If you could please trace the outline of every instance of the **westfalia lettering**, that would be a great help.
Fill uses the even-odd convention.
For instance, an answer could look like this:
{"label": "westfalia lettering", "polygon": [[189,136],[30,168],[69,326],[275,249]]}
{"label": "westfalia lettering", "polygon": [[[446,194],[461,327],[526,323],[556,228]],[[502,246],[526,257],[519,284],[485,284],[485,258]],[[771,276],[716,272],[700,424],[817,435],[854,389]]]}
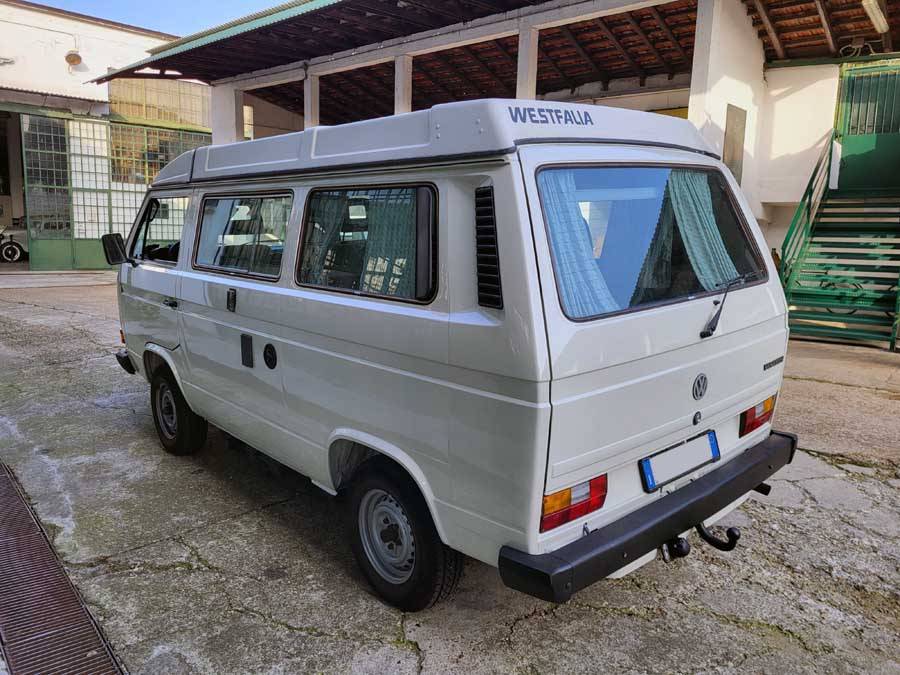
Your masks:
{"label": "westfalia lettering", "polygon": [[526,123],[552,125],[570,125],[581,126],[594,124],[593,120],[589,113],[585,111],[515,106],[508,109],[513,123]]}

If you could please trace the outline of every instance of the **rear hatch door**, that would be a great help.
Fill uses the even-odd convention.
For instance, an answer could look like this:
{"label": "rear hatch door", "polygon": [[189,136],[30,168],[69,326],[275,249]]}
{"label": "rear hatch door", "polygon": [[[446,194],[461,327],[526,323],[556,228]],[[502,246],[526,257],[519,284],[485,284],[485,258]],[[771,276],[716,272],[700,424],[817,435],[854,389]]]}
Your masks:
{"label": "rear hatch door", "polygon": [[[553,412],[545,491],[549,493],[609,473],[606,515],[631,510],[652,497],[641,483],[639,460],[713,430],[723,459],[747,446],[738,436],[738,415],[778,391],[787,339],[784,298],[758,229],[749,225],[752,215],[732,178],[715,159],[687,151],[610,145],[534,145],[519,150],[528,192],[543,294],[553,379],[551,389]],[[742,274],[746,278],[731,289],[714,335],[704,339],[699,335],[719,307],[727,282]]]}

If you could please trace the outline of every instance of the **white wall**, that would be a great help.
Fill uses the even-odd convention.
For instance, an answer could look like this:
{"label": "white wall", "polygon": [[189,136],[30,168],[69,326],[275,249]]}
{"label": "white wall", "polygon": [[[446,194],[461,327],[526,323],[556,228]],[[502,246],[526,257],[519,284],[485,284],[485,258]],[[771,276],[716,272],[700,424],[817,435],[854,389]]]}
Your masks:
{"label": "white wall", "polygon": [[761,160],[760,197],[762,202],[782,204],[799,202],[818,158],[833,127],[839,84],[839,65],[824,65],[789,68],[777,68],[766,71],[767,93],[762,131],[758,148]]}
{"label": "white wall", "polygon": [[251,105],[254,111],[253,118],[254,138],[260,138],[303,130],[303,116],[289,111],[245,92],[243,99],[245,105]]}
{"label": "white wall", "polygon": [[764,59],[763,46],[741,0],[699,0],[690,93],[689,118],[718,154],[723,152],[727,105],[732,104],[747,111],[742,178],[741,185],[756,216],[761,218],[763,211],[760,197],[759,180],[761,168],[758,156],[758,145],[761,129],[761,118],[765,104]]}
{"label": "white wall", "polygon": [[[12,64],[0,65],[0,87],[56,94],[62,96],[104,101],[108,100],[108,89],[106,85],[85,84],[90,80],[104,74],[110,69],[128,65],[147,56],[146,50],[163,43],[164,39],[22,7],[0,4],[0,58],[13,60]],[[75,48],[82,57],[82,64],[70,67],[65,60],[66,53]]]}

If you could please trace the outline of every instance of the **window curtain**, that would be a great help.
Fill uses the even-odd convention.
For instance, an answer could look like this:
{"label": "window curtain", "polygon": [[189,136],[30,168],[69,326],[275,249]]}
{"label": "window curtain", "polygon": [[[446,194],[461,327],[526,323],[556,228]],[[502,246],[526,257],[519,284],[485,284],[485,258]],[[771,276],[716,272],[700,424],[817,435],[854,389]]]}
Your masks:
{"label": "window curtain", "polygon": [[670,191],[666,189],[653,239],[646,255],[630,303],[632,307],[652,300],[656,291],[669,288],[672,282],[672,254],[674,235],[675,219],[670,196]]}
{"label": "window curtain", "polygon": [[695,273],[705,291],[712,291],[738,276],[737,270],[725,246],[716,222],[707,173],[698,171],[674,169],[670,173],[667,191],[670,197],[681,237]]}
{"label": "window curtain", "polygon": [[341,228],[348,215],[348,198],[346,193],[317,193],[314,197],[314,203],[307,227],[316,227],[309,235],[304,251],[301,278],[305,283],[326,285],[327,277],[325,266],[325,259],[338,241]]}
{"label": "window curtain", "polygon": [[370,293],[411,298],[415,293],[416,208],[415,189],[404,188],[371,192],[367,209],[368,233],[366,253],[360,279],[360,289]]}
{"label": "window curtain", "polygon": [[572,170],[554,169],[542,171],[539,175],[543,204],[548,224],[560,295],[567,314],[575,318],[584,318],[618,310],[619,306],[610,292],[594,255],[590,230],[579,209],[575,176]]}

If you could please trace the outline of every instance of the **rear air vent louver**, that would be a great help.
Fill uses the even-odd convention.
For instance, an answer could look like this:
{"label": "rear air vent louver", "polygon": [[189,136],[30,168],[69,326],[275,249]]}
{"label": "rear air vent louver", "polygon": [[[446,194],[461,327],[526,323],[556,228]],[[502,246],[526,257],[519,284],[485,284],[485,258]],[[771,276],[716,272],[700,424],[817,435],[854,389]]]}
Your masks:
{"label": "rear air vent louver", "polygon": [[480,306],[502,309],[503,305],[495,215],[493,187],[489,186],[476,189],[475,193],[476,256],[478,295],[478,302]]}

